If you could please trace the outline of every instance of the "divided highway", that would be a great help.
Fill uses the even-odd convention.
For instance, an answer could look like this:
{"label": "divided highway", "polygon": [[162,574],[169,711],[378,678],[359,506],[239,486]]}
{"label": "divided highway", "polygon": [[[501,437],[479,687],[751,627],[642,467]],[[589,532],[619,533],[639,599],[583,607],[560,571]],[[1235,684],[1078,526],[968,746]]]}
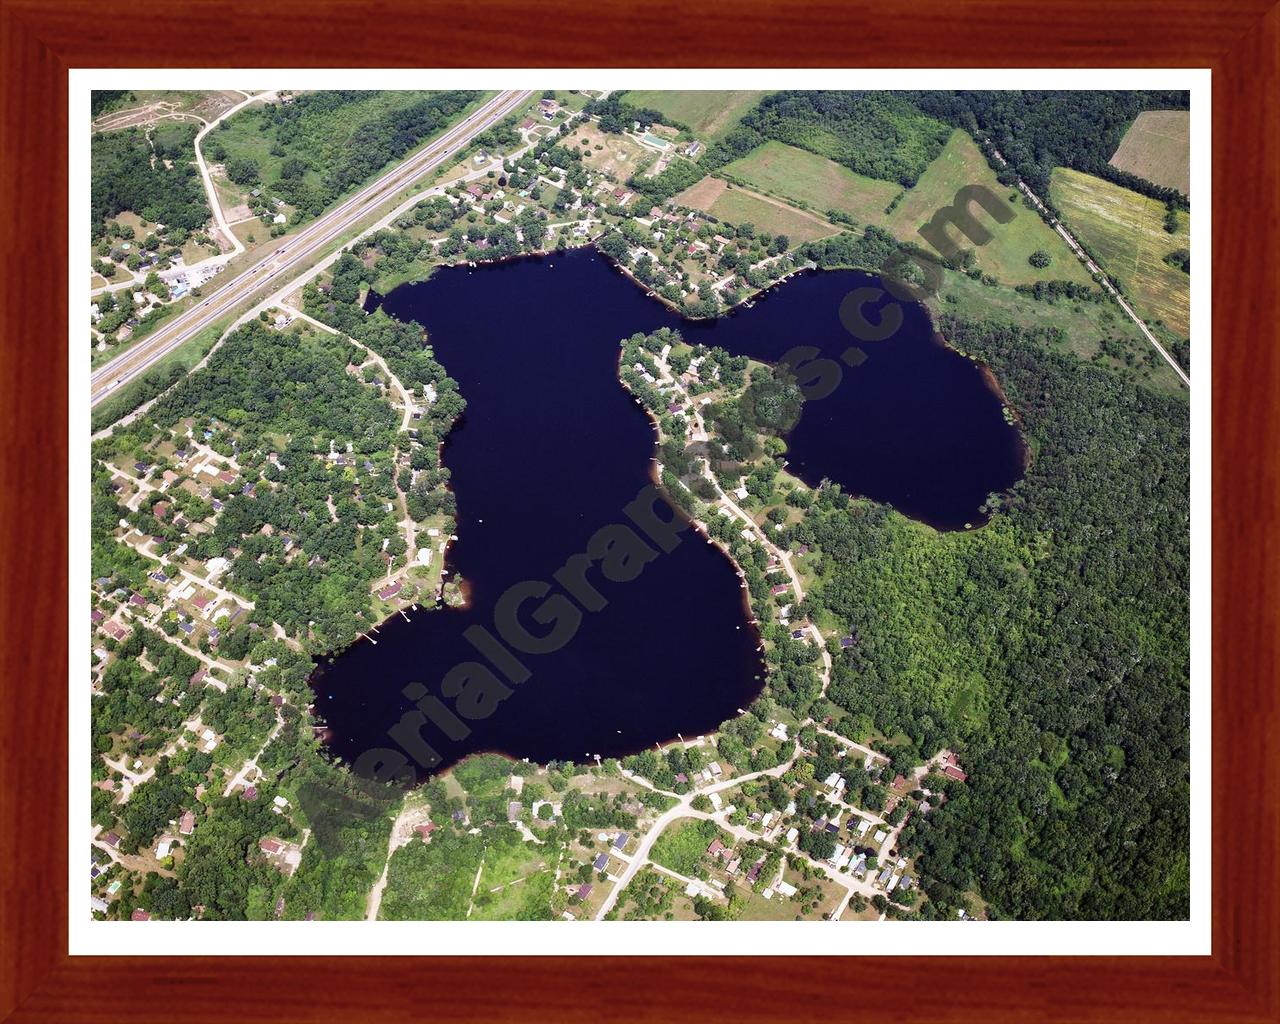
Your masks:
{"label": "divided highway", "polygon": [[[166,355],[230,313],[235,308],[271,283],[279,284],[290,273],[307,268],[331,252],[335,240],[373,210],[425,174],[455,157],[474,137],[514,111],[532,95],[529,91],[509,91],[500,93],[421,150],[308,225],[295,236],[282,239],[282,245],[198,304],[95,371],[91,377],[91,405],[96,405],[117,388],[142,375]],[[217,284],[215,278],[206,288]]]}

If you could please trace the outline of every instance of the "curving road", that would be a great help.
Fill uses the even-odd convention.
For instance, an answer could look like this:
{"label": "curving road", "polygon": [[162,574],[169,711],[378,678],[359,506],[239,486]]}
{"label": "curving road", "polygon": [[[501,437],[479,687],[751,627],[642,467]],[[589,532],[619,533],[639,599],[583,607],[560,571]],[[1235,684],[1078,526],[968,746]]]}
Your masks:
{"label": "curving road", "polygon": [[533,94],[528,91],[507,90],[497,95],[418,152],[310,224],[292,238],[283,239],[283,245],[259,261],[203,301],[95,371],[91,377],[91,405],[97,405],[115,389],[145,373],[161,359],[230,312],[270,284],[280,284],[287,275],[306,269],[330,253],[341,236],[369,213],[426,174],[455,157],[476,136],[512,112]]}

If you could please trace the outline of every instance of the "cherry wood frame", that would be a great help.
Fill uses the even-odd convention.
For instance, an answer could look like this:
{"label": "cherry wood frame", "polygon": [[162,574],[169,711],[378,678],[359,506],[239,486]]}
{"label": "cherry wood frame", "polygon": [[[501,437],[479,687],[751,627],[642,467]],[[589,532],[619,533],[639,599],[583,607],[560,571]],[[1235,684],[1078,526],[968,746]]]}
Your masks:
{"label": "cherry wood frame", "polygon": [[[0,0],[0,237],[4,242],[0,354],[0,844],[0,1018],[15,1021],[144,1020],[158,1013],[202,1021],[467,1019],[556,1021],[805,1018],[808,1006],[843,1017],[847,1007],[897,1021],[1280,1021],[1277,758],[1277,508],[1277,232],[1280,11],[1271,1],[959,0],[794,0],[789,5],[740,0],[731,7],[672,2],[520,5],[302,0],[191,2]],[[67,555],[67,69],[72,67],[652,66],[921,67],[1211,67],[1214,147],[1213,574],[1214,907],[1212,956],[1190,958],[803,958],[765,964],[738,958],[72,958],[66,953]]]}

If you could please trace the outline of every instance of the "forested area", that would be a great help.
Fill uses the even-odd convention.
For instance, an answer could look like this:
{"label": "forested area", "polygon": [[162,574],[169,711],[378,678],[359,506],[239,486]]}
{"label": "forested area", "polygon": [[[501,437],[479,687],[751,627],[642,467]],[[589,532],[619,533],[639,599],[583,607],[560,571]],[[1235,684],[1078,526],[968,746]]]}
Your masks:
{"label": "forested area", "polygon": [[130,211],[151,223],[162,223],[176,238],[204,227],[211,215],[198,171],[194,164],[194,140],[197,130],[195,124],[168,126],[165,132],[156,131],[150,143],[144,131],[133,128],[93,135],[91,146],[91,236],[95,242],[105,235],[107,222],[120,213]]}
{"label": "forested area", "polygon": [[1163,396],[1049,350],[1050,332],[945,318],[940,329],[953,344],[989,363],[1022,421],[1033,451],[1026,477],[1004,501],[1005,511],[979,532],[940,534],[880,506],[825,493],[792,538],[821,548],[820,584],[806,601],[808,611],[835,614],[858,641],[838,662],[828,697],[853,717],[849,729],[896,737],[924,756],[950,745],[970,771],[966,785],[948,784],[949,800],[931,814],[913,819],[902,841],[919,854],[929,895],[949,903],[962,891],[978,890],[997,916],[1017,918],[1180,918],[1188,914],[1189,544],[1189,415],[1185,399]]}
{"label": "forested area", "polygon": [[240,184],[260,182],[275,189],[304,216],[315,216],[341,196],[442,129],[480,94],[472,91],[398,92],[357,90],[334,90],[303,93],[290,102],[247,108],[222,125],[207,143],[207,157],[218,162],[226,161],[228,173]]}
{"label": "forested area", "polygon": [[[189,690],[188,681],[201,665],[197,659],[164,640],[159,634],[138,626],[120,643],[112,642],[116,655],[102,672],[99,697],[95,701],[92,725],[94,754],[109,753],[115,748],[115,737],[125,737],[121,748],[129,757],[155,753],[169,736],[200,703],[200,689]],[[144,654],[148,668],[137,659]],[[143,842],[153,833],[146,833],[140,837]]]}
{"label": "forested area", "polygon": [[1110,165],[1110,161],[1132,120],[1144,110],[1189,109],[1190,97],[1187,91],[1102,90],[1037,91],[930,91],[905,93],[923,111],[972,133],[981,141],[985,136],[1035,192],[1047,202],[1051,171],[1056,166],[1064,166],[1104,178],[1148,196],[1186,208],[1187,199],[1176,190],[1154,184]]}

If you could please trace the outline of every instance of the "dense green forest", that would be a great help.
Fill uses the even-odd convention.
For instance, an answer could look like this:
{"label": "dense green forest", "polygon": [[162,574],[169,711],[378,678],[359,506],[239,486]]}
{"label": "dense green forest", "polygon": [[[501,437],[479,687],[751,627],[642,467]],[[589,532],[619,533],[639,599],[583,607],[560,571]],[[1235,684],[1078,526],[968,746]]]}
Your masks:
{"label": "dense green forest", "polygon": [[480,94],[468,91],[406,92],[344,90],[303,93],[289,102],[250,107],[224,122],[207,142],[207,157],[226,164],[229,176],[241,185],[259,183],[271,186],[304,216],[315,216],[335,200],[442,129]]}
{"label": "dense green forest", "polygon": [[1189,413],[1184,398],[1162,396],[1050,350],[1051,332],[945,318],[941,330],[953,344],[989,362],[1020,416],[1033,451],[1028,470],[990,526],[971,533],[940,534],[882,507],[825,492],[792,538],[820,546],[822,581],[808,600],[814,613],[834,613],[858,641],[838,662],[828,697],[853,718],[853,731],[877,731],[925,756],[947,745],[957,750],[971,775],[966,785],[945,784],[950,799],[930,815],[914,818],[903,838],[908,850],[920,852],[927,892],[949,904],[960,891],[978,890],[998,916],[1018,918],[1182,918],[1188,913],[1189,531]]}
{"label": "dense green forest", "polygon": [[1066,91],[923,91],[906,94],[921,110],[991,142],[1034,191],[1047,201],[1050,175],[1054,166],[1063,166],[1099,176],[1162,201],[1186,206],[1186,199],[1174,189],[1158,186],[1108,164],[1133,119],[1144,110],[1188,109],[1190,100],[1187,91],[1072,90]]}
{"label": "dense green forest", "polygon": [[131,211],[147,221],[166,225],[172,241],[203,227],[211,215],[198,171],[194,164],[194,139],[198,128],[189,124],[173,124],[154,132],[150,141],[142,130],[131,129],[93,135],[91,147],[91,234],[95,241],[103,237],[109,220],[122,212]]}

